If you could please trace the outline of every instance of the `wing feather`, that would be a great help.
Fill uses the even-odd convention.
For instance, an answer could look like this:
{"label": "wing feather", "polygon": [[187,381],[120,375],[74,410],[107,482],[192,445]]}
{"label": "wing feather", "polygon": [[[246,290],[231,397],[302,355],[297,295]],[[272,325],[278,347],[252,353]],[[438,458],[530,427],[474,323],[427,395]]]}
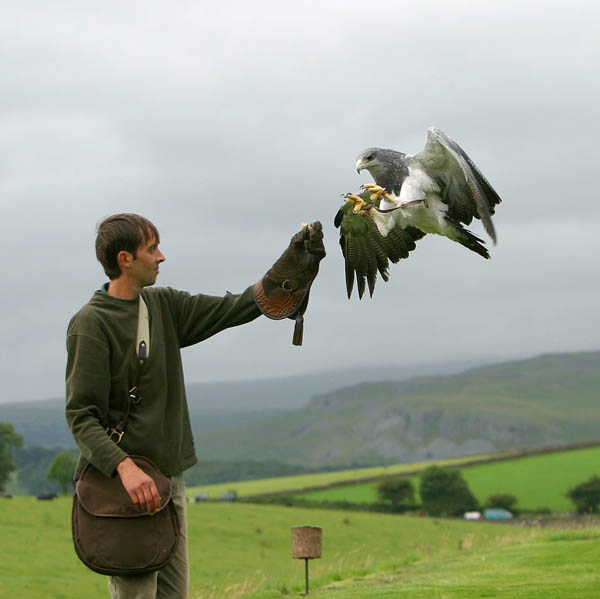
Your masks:
{"label": "wing feather", "polygon": [[378,272],[377,265],[376,251],[372,244],[369,244],[369,238],[370,237],[366,236],[364,246],[365,246],[368,263],[366,276],[369,291],[369,295],[372,297],[374,290]]}
{"label": "wing feather", "polygon": [[357,286],[359,298],[362,298],[365,290],[365,280],[367,265],[367,259],[364,244],[364,237],[356,237],[356,243],[357,253],[355,269]]}
{"label": "wing feather", "polygon": [[345,261],[345,273],[347,296],[351,297],[355,281],[360,299],[368,286],[370,297],[374,292],[378,273],[384,281],[389,281],[389,262],[396,263],[401,259],[407,257],[416,246],[415,242],[426,234],[414,227],[408,227],[404,229],[399,225],[393,228],[385,237],[381,235],[374,222],[367,213],[354,214],[352,204],[347,202],[340,208],[333,222],[340,230],[340,244]]}
{"label": "wing feather", "polygon": [[382,243],[382,236],[376,234],[371,230],[369,233],[369,239],[374,251],[377,264],[377,269],[384,281],[389,281],[389,264],[388,257]]}
{"label": "wing feather", "polygon": [[448,206],[448,213],[454,220],[469,225],[474,217],[481,219],[485,229],[495,243],[497,239],[491,216],[495,210],[495,206],[500,203],[501,199],[482,173],[462,148],[453,140],[437,128],[428,128],[427,141],[423,150],[409,160],[418,163],[441,188],[440,197]]}

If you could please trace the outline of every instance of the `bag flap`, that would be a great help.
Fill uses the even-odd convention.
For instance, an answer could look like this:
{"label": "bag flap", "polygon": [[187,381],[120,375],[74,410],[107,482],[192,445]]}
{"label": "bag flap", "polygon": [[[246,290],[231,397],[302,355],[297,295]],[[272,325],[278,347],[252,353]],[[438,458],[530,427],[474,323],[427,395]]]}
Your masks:
{"label": "bag flap", "polygon": [[[89,513],[96,516],[131,518],[149,515],[146,511],[134,504],[124,487],[119,476],[107,477],[93,466],[88,464],[77,483],[75,492],[83,509]],[[166,507],[171,498],[172,492],[170,480],[161,473],[158,469],[149,459],[138,456],[129,456],[145,473],[152,477],[157,487],[160,497],[160,511]]]}

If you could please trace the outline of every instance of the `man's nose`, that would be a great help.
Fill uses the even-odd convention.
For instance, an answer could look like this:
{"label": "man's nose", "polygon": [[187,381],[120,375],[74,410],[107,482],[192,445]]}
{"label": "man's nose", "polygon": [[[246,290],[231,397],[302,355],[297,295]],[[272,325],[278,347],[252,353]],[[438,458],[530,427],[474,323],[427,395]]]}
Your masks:
{"label": "man's nose", "polygon": [[165,261],[166,259],[166,258],[163,253],[159,250],[158,249],[158,254],[159,254],[158,258],[158,262],[160,263]]}

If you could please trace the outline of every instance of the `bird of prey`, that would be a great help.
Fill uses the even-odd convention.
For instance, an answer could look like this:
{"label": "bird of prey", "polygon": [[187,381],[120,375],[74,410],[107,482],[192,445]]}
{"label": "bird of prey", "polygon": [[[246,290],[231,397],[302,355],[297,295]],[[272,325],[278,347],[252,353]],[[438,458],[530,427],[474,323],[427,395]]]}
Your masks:
{"label": "bird of prey", "polygon": [[369,148],[360,153],[356,162],[357,171],[368,170],[376,183],[364,184],[360,194],[344,194],[345,202],[337,213],[334,223],[340,230],[340,243],[345,260],[347,294],[350,299],[356,276],[359,299],[363,296],[366,281],[372,297],[378,272],[386,282],[389,277],[389,261],[395,263],[402,258],[406,258],[416,246],[415,242],[429,233],[441,235],[459,243],[486,259],[490,257],[483,240],[462,226],[471,224],[473,217],[480,219],[495,245],[497,239],[491,216],[501,199],[475,164],[457,143],[438,129],[432,127],[427,130],[427,141],[422,151],[413,156],[389,149]]}

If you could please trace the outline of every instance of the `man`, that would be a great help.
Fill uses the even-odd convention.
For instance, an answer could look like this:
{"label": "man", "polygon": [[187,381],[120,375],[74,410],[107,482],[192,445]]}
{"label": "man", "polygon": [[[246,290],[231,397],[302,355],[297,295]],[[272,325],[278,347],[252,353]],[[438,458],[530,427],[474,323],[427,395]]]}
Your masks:
{"label": "man", "polygon": [[[180,348],[200,342],[227,328],[250,322],[262,314],[277,319],[296,316],[306,308],[309,288],[318,271],[319,262],[325,256],[321,223],[316,222],[296,234],[280,258],[258,283],[238,295],[227,294],[222,297],[190,294],[169,288],[152,288],[165,257],[159,249],[159,235],[155,226],[145,218],[134,214],[117,214],[104,219],[97,228],[96,254],[109,280],[71,320],[67,331],[66,418],[81,452],[76,471],[76,479],[89,462],[107,476],[119,476],[124,487],[134,503],[151,514],[159,508],[160,498],[153,480],[138,467],[128,455],[141,455],[153,461],[165,475],[171,478],[174,500],[182,530],[177,554],[167,566],[158,572],[133,576],[110,577],[109,586],[113,599],[185,598],[188,586],[187,545],[183,472],[197,461],[193,441],[185,393]],[[148,313],[148,339],[139,344],[139,318],[144,304]],[[136,350],[147,353],[144,366],[139,368]],[[128,398],[133,391],[135,398],[133,405]]]}

